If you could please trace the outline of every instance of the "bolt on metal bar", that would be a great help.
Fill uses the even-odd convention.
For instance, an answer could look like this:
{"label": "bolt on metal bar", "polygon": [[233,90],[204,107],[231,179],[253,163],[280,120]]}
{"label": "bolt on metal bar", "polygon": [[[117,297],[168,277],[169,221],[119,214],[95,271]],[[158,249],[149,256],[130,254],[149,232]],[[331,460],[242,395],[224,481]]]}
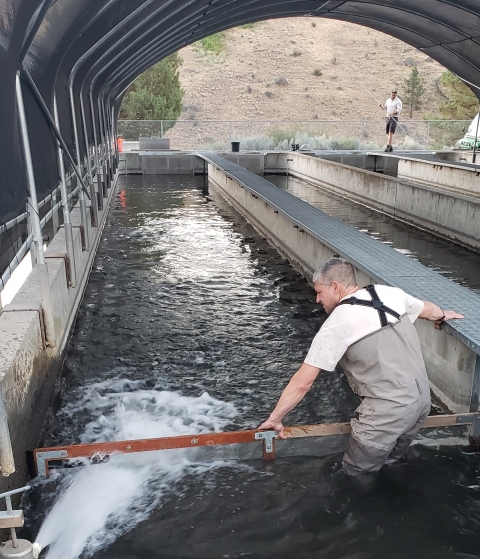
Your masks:
{"label": "bolt on metal bar", "polygon": [[38,272],[42,308],[45,327],[45,333],[47,344],[51,347],[56,347],[56,341],[52,302],[47,265],[45,259],[43,244],[43,238],[39,214],[35,179],[31,154],[27,123],[24,105],[20,75],[17,71],[16,82],[16,96],[18,113],[20,128],[20,133],[26,168],[28,191],[28,203],[31,209],[31,220],[33,237],[33,244]]}

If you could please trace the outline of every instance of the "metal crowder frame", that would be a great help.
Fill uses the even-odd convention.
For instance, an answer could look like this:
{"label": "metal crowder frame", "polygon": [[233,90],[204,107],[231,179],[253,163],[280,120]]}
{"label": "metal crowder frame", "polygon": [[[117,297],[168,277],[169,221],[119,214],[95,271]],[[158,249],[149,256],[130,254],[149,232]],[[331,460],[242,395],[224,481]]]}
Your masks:
{"label": "metal crowder frame", "polygon": [[[275,441],[278,437],[278,433],[274,431],[245,430],[239,431],[186,435],[171,437],[131,440],[41,448],[34,450],[33,457],[37,475],[43,478],[49,478],[49,462],[79,459],[90,459],[92,463],[105,462],[112,454],[124,454],[174,449],[180,449],[246,443],[262,442],[264,460],[272,461],[275,457]],[[469,441],[472,446],[480,446],[480,413],[469,413],[465,414],[428,416],[421,429],[429,428],[465,425],[469,425]],[[351,432],[350,423],[336,423],[288,427],[284,428],[287,439],[309,437],[322,437],[336,435],[347,435]]]}

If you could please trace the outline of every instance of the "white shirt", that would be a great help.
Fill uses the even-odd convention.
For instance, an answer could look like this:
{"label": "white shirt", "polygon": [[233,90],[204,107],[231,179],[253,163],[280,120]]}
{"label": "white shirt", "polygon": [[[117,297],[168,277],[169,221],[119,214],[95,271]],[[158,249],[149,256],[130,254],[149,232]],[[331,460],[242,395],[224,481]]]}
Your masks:
{"label": "white shirt", "polygon": [[[305,360],[306,364],[332,372],[350,345],[381,328],[379,313],[376,309],[357,305],[344,304],[337,306],[324,323],[315,337]],[[406,313],[413,324],[424,307],[424,302],[409,295],[399,288],[380,285],[374,285],[378,295],[384,304],[402,316]],[[343,298],[347,299],[353,296],[359,299],[372,300],[366,289],[362,289]],[[386,315],[388,322],[393,323],[399,320],[387,313]]]}
{"label": "white shirt", "polygon": [[[397,97],[396,98],[392,100],[390,96],[386,101],[385,103],[386,111],[386,115],[387,117],[394,116],[398,117],[402,109],[402,104],[401,100]],[[397,111],[397,114],[393,115],[391,114]]]}

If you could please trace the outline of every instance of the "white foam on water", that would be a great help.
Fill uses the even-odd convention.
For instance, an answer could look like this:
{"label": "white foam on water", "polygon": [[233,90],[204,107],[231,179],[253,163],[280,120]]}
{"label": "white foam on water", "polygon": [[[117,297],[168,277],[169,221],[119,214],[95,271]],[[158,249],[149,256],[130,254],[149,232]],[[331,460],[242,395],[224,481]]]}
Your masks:
{"label": "white foam on water", "polygon": [[[87,557],[112,543],[121,535],[149,516],[161,503],[166,494],[171,494],[179,480],[188,474],[199,475],[211,469],[234,464],[221,461],[202,463],[195,461],[195,449],[164,451],[112,456],[108,463],[84,466],[62,476],[62,481],[56,501],[41,527],[37,540],[44,548],[49,545],[45,559],[75,559],[83,553]],[[213,398],[206,393],[196,398],[169,391],[142,389],[142,381],[130,381],[122,379],[114,379],[90,385],[81,390],[77,401],[62,410],[62,415],[73,417],[86,410],[92,417],[81,437],[81,443],[161,437],[204,432],[219,431],[238,414],[234,405]]]}

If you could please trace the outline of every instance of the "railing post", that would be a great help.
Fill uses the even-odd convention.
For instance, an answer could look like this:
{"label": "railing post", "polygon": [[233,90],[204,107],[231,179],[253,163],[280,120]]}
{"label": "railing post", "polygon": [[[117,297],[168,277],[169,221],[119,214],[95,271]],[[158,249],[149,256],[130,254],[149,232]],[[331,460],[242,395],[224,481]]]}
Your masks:
{"label": "railing post", "polygon": [[86,154],[87,166],[87,170],[89,179],[90,187],[90,194],[91,198],[93,215],[93,219],[95,226],[98,226],[98,211],[100,203],[97,197],[95,189],[94,180],[91,162],[90,153],[90,147],[88,137],[87,135],[88,133],[85,114],[85,110],[82,91],[80,94],[80,101],[81,115],[84,132]]}
{"label": "railing post", "polygon": [[[57,210],[53,210],[52,218],[53,234],[55,235],[57,232],[59,228],[59,223],[58,208]],[[57,189],[58,191],[57,187],[52,193],[51,204],[52,209],[54,208],[57,202]]]}
{"label": "railing post", "polygon": [[93,99],[92,95],[92,91],[90,89],[89,94],[90,107],[92,120],[92,125],[94,134],[95,152],[95,160],[97,168],[97,178],[100,177],[100,184],[97,183],[99,188],[101,188],[102,197],[106,197],[107,194],[106,189],[107,188],[105,174],[103,165],[101,162],[101,153],[99,153],[100,149],[98,138]]}
{"label": "railing post", "polygon": [[20,129],[21,140],[25,162],[28,190],[28,203],[33,235],[33,249],[35,253],[37,270],[39,279],[41,300],[45,329],[45,333],[47,344],[51,347],[56,347],[55,331],[48,271],[43,248],[43,237],[41,228],[35,180],[31,155],[29,138],[20,77],[20,73],[17,71],[16,82],[16,96]]}
{"label": "railing post", "polygon": [[[70,267],[70,285],[73,289],[77,285],[76,278],[76,270],[73,237],[73,231],[70,216],[69,204],[66,181],[66,176],[62,150],[61,149],[60,144],[57,140],[57,148],[59,171],[61,179],[61,183],[60,188],[62,204],[65,236],[66,249]],[[54,118],[58,129],[59,127],[59,119],[56,99],[56,95],[54,95]]]}
{"label": "railing post", "polygon": [[[73,87],[70,83],[70,98],[71,114],[74,134],[75,142],[77,171],[80,176],[82,176],[82,168],[78,132],[75,110],[75,104],[73,96]],[[87,212],[84,192],[80,189],[78,193],[82,225],[84,229],[84,246],[87,251],[90,249],[90,225],[87,216]],[[91,203],[93,212],[93,205],[96,204],[96,200],[92,198]],[[94,223],[96,225],[95,220]]]}

